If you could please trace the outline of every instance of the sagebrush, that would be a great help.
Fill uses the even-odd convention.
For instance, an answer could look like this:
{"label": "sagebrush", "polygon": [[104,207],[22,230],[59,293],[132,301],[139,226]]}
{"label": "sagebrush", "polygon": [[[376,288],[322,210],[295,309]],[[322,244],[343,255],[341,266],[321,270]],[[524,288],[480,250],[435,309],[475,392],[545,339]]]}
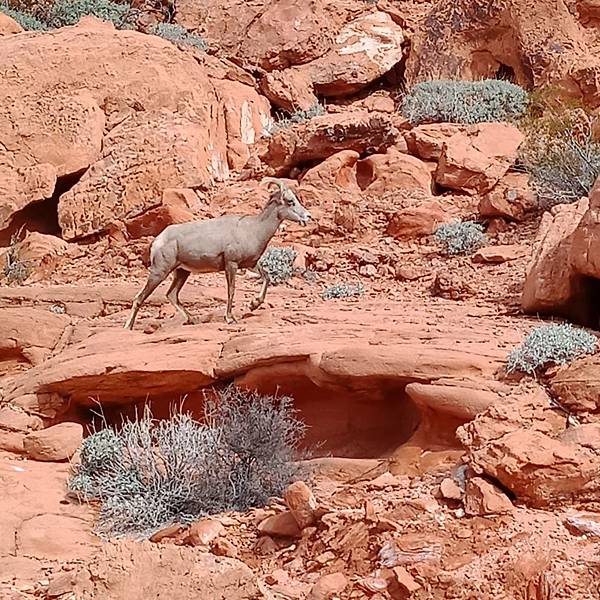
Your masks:
{"label": "sagebrush", "polygon": [[24,228],[22,225],[17,232],[11,236],[11,242],[4,255],[4,261],[3,272],[6,283],[20,285],[31,275],[31,265],[26,261],[22,260],[19,250],[19,242]]}
{"label": "sagebrush", "polygon": [[32,14],[26,11],[12,8],[7,3],[0,2],[0,11],[13,19],[26,31],[47,31],[48,26]]}
{"label": "sagebrush", "polygon": [[52,28],[59,28],[65,26],[77,24],[82,17],[88,15],[94,16],[103,20],[111,22],[119,29],[129,29],[134,28],[133,23],[136,13],[128,4],[115,2],[111,0],[56,0],[49,9],[46,17],[48,25]]}
{"label": "sagebrush", "polygon": [[551,365],[562,365],[582,356],[595,353],[598,348],[598,338],[586,330],[567,324],[549,324],[536,327],[526,336],[522,344],[511,351],[507,358],[507,372],[511,373],[516,371],[520,371],[531,375],[541,369]]}
{"label": "sagebrush", "polygon": [[413,124],[441,122],[472,124],[487,122],[513,121],[525,114],[528,102],[528,93],[517,85],[506,81],[495,80],[467,81],[437,80],[417,83],[403,99],[402,114]]}
{"label": "sagebrush", "polygon": [[293,273],[293,266],[297,256],[297,252],[293,249],[288,247],[270,247],[262,255],[257,264],[257,269],[268,281],[272,285],[278,285],[284,283],[292,277]]}
{"label": "sagebrush", "polygon": [[435,230],[435,236],[437,240],[445,246],[445,250],[449,255],[468,254],[473,252],[485,242],[484,228],[481,224],[468,220],[466,221],[442,224]]}
{"label": "sagebrush", "polygon": [[587,115],[581,111],[566,111],[561,114],[549,116],[539,120],[529,129],[526,141],[521,151],[521,159],[530,177],[530,183],[537,194],[541,208],[549,208],[560,203],[570,203],[588,195],[595,181],[600,174],[600,143],[595,139],[594,132],[597,126],[596,118]]}
{"label": "sagebrush", "polygon": [[154,34],[174,43],[177,43],[189,46],[193,46],[204,52],[208,50],[208,44],[202,37],[188,32],[185,28],[180,25],[172,23],[158,23],[153,27],[152,31]]}
{"label": "sagebrush", "polygon": [[303,456],[299,447],[306,427],[297,417],[290,398],[266,396],[242,391],[232,386],[218,393],[217,400],[205,400],[205,423],[201,423],[179,410],[168,420],[155,421],[147,407],[139,420],[125,421],[120,429],[108,427],[86,438],[81,449],[81,461],[69,481],[69,491],[83,500],[96,500],[100,502],[97,530],[101,535],[118,537],[135,534],[145,536],[170,523],[188,523],[202,516],[229,510],[245,510],[250,507],[264,505],[270,497],[280,495],[289,483],[305,474],[296,461]]}
{"label": "sagebrush", "polygon": [[326,300],[362,296],[365,292],[363,285],[359,282],[358,284],[346,283],[338,283],[327,287],[321,294],[322,299]]}

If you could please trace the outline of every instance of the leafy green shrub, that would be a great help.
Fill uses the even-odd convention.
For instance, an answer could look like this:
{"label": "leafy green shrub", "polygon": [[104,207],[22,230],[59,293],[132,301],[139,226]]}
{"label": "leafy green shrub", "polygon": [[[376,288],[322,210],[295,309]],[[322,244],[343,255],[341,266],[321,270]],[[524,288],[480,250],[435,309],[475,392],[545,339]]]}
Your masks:
{"label": "leafy green shrub", "polygon": [[24,30],[31,31],[47,31],[47,26],[41,21],[33,15],[27,12],[10,8],[7,4],[0,2],[0,11],[15,20]]}
{"label": "leafy green shrub", "polygon": [[403,100],[402,113],[413,124],[432,122],[443,122],[471,124],[489,122],[512,121],[522,116],[527,109],[528,97],[527,92],[520,87],[507,81],[497,80],[467,81],[435,80],[416,84]]}
{"label": "leafy green shrub", "polygon": [[206,424],[200,424],[186,414],[177,411],[169,420],[155,421],[147,408],[140,420],[123,422],[122,429],[106,428],[86,438],[82,446],[80,465],[74,471],[69,483],[70,492],[85,501],[94,499],[101,502],[97,528],[100,534],[120,537],[129,534],[148,534],[166,525],[177,522],[186,523],[208,514],[263,505],[274,495],[280,495],[287,485],[303,473],[295,461],[300,455],[298,447],[305,430],[304,424],[296,419],[291,399],[286,397],[275,398],[241,391],[231,386],[218,393],[218,401],[207,400],[205,404]]}
{"label": "leafy green shrub", "polygon": [[195,47],[202,51],[208,51],[208,45],[204,39],[197,35],[189,33],[185,28],[180,25],[171,23],[158,23],[153,28],[153,32],[154,34],[174,43],[178,43]]}
{"label": "leafy green shrub", "polygon": [[557,204],[573,202],[589,193],[596,179],[600,174],[600,143],[593,138],[595,118],[589,117],[580,111],[565,113],[554,118],[540,120],[530,130],[521,153],[521,158],[530,176],[530,183],[537,194],[541,208],[548,208]]}
{"label": "leafy green shrub", "polygon": [[83,16],[90,15],[113,23],[118,29],[129,29],[133,27],[132,22],[134,13],[128,4],[118,3],[111,0],[56,0],[48,11],[48,23],[50,27],[55,28],[71,25],[75,25]]}
{"label": "leafy green shrub", "polygon": [[326,288],[321,294],[321,298],[325,300],[344,298],[359,296],[364,295],[364,288],[360,282],[358,284],[342,283],[337,283]]}
{"label": "leafy green shrub", "polygon": [[534,328],[526,337],[521,346],[511,351],[507,358],[507,372],[521,371],[532,375],[539,369],[553,364],[558,365],[565,364],[583,355],[596,353],[598,346],[598,338],[592,334],[580,328],[574,327],[570,324],[549,324]]}
{"label": "leafy green shrub", "polygon": [[462,222],[448,223],[440,225],[435,232],[435,236],[437,240],[445,245],[448,255],[467,254],[472,253],[485,242],[484,226],[473,221],[464,221]]}
{"label": "leafy green shrub", "polygon": [[257,264],[258,271],[268,280],[270,285],[278,285],[285,282],[291,278],[293,274],[293,265],[298,253],[291,248],[270,247],[262,255]]}
{"label": "leafy green shrub", "polygon": [[266,129],[264,133],[269,136],[273,135],[278,131],[292,126],[296,124],[305,122],[315,117],[323,115],[326,113],[325,108],[320,104],[316,104],[308,110],[294,112],[287,117],[280,118],[274,122]]}

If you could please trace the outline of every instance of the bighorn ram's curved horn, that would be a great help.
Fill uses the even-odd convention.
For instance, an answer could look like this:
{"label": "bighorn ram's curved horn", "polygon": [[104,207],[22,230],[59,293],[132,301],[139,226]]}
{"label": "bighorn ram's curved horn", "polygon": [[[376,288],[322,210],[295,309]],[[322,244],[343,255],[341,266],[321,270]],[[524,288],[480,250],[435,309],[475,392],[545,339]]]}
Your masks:
{"label": "bighorn ram's curved horn", "polygon": [[277,186],[281,192],[285,191],[286,187],[287,188],[286,184],[282,181],[278,179],[270,177],[264,177],[261,182],[261,184],[266,184],[268,188],[269,187],[273,185]]}

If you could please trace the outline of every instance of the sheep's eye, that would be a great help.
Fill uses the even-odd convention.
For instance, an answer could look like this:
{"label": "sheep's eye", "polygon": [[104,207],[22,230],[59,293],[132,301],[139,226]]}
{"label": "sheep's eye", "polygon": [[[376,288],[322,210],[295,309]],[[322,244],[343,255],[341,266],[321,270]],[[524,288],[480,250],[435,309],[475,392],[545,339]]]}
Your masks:
{"label": "sheep's eye", "polygon": [[294,203],[294,199],[293,199],[287,198],[289,199],[286,199],[287,204],[290,206],[292,206]]}

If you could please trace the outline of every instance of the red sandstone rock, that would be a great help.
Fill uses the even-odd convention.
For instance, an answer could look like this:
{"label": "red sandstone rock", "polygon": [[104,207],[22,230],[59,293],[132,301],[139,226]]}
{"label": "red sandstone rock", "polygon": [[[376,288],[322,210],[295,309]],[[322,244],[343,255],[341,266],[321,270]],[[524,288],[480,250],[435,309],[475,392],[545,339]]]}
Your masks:
{"label": "red sandstone rock", "polygon": [[315,511],[317,507],[316,500],[312,492],[305,483],[300,480],[289,485],[284,494],[284,499],[297,524],[300,529],[304,529],[314,523],[316,519]]}
{"label": "red sandstone rock", "polygon": [[28,456],[34,460],[43,461],[59,461],[66,460],[72,457],[81,444],[83,439],[83,427],[77,423],[70,423],[64,422],[46,429],[30,433],[24,438],[23,443],[24,448]]}
{"label": "red sandstone rock", "polygon": [[331,598],[340,594],[345,590],[348,585],[348,581],[345,575],[341,572],[337,572],[322,576],[311,589],[307,597],[307,600],[330,600]]}
{"label": "red sandstone rock", "polygon": [[388,116],[381,113],[371,114],[365,111],[357,111],[348,113],[323,115],[285,129],[279,130],[264,144],[264,148],[259,149],[259,156],[262,162],[274,176],[284,175],[295,165],[308,161],[325,159],[343,150],[352,150],[361,153],[368,149],[372,152],[383,152],[397,141],[399,134]]}
{"label": "red sandstone rock", "polygon": [[274,3],[264,0],[250,3],[233,0],[209,0],[200,6],[192,0],[183,0],[178,4],[177,21],[191,30],[200,28],[207,41],[215,44],[224,55],[237,58],[241,64],[257,66],[269,71],[309,62],[325,54],[333,44],[336,33],[345,21],[348,13],[344,6],[319,0],[308,5],[298,0],[282,0]]}
{"label": "red sandstone rock", "polygon": [[466,514],[473,515],[495,515],[513,512],[513,506],[508,497],[492,484],[484,479],[479,477],[474,477],[467,480],[465,492],[464,504]]}
{"label": "red sandstone rock", "polygon": [[59,341],[62,334],[70,321],[69,317],[39,308],[24,307],[2,308],[2,318],[0,318],[0,366],[3,361],[11,361],[15,360],[32,364],[39,364],[49,355]]}
{"label": "red sandstone rock", "polygon": [[438,161],[442,154],[444,143],[457,133],[465,129],[465,127],[457,124],[440,123],[420,125],[404,133],[404,137],[407,143],[409,151],[423,160],[433,160]]}
{"label": "red sandstone rock", "polygon": [[443,497],[447,499],[456,500],[460,500],[463,495],[463,491],[453,479],[449,478],[442,479],[440,486],[440,491]]}
{"label": "red sandstone rock", "polygon": [[385,234],[392,236],[397,239],[410,239],[430,235],[435,232],[439,224],[445,222],[448,218],[448,214],[437,200],[426,200],[419,202],[415,202],[413,206],[401,209],[391,215]]}
{"label": "red sandstone rock", "polygon": [[298,69],[307,72],[317,93],[324,96],[343,96],[356,92],[385,74],[403,60],[405,36],[403,29],[399,26],[384,12],[370,12],[346,24],[339,32],[330,51],[326,54]]}
{"label": "red sandstone rock", "polygon": [[304,70],[291,68],[283,71],[274,71],[265,75],[260,82],[260,88],[264,95],[275,105],[290,113],[298,111],[305,111],[311,108],[317,104],[318,100],[313,91],[312,82],[308,73]]}
{"label": "red sandstone rock", "polygon": [[16,21],[6,14],[0,11],[0,37],[7,36],[23,32],[23,29]]}
{"label": "red sandstone rock", "polygon": [[521,221],[525,218],[526,214],[535,208],[536,204],[536,199],[535,195],[528,185],[528,175],[521,173],[507,173],[492,190],[482,197],[479,204],[479,214],[485,218],[504,218],[516,221]]}
{"label": "red sandstone rock", "polygon": [[295,518],[291,511],[287,510],[270,516],[265,519],[258,525],[258,529],[261,535],[264,535],[278,537],[301,537],[301,531]]}
{"label": "red sandstone rock", "polygon": [[224,534],[225,529],[220,521],[208,518],[207,519],[203,519],[192,524],[187,531],[183,541],[187,544],[193,546],[209,546],[215,539]]}
{"label": "red sandstone rock", "polygon": [[473,256],[473,262],[484,263],[503,263],[519,259],[529,254],[529,247],[522,245],[496,245],[480,248]]}
{"label": "red sandstone rock", "polygon": [[576,203],[557,206],[543,215],[534,244],[534,250],[523,289],[521,301],[524,310],[528,312],[567,311],[577,308],[575,300],[579,292],[577,279],[571,264],[571,244],[576,230],[589,206],[587,197]]}
{"label": "red sandstone rock", "polygon": [[525,136],[513,125],[501,123],[482,123],[455,134],[444,142],[435,178],[437,183],[441,186],[474,195],[487,193],[506,173],[515,160],[517,151]]}
{"label": "red sandstone rock", "polygon": [[378,194],[394,189],[411,190],[416,190],[428,195],[432,193],[432,175],[426,164],[414,157],[399,151],[395,148],[389,148],[385,154],[374,154],[357,163],[357,177],[360,187],[365,191]]}

